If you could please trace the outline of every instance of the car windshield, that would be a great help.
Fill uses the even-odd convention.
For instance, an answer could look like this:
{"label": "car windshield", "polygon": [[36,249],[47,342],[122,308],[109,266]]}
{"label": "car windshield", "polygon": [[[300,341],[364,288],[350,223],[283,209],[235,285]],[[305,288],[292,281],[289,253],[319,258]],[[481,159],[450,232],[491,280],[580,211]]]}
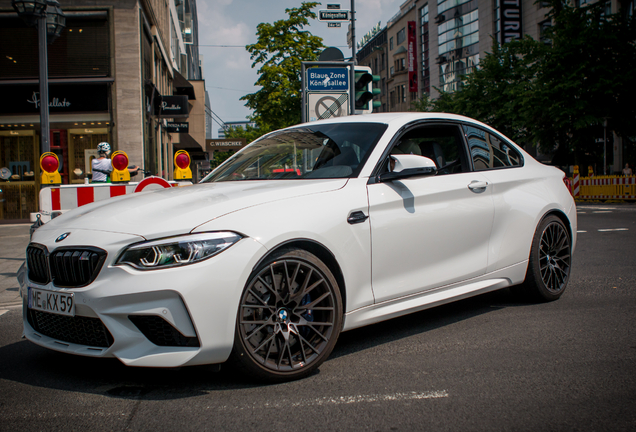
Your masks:
{"label": "car windshield", "polygon": [[275,132],[253,143],[235,155],[201,181],[203,183],[210,182],[252,180],[302,179],[346,178],[357,176],[371,151],[387,127],[384,123],[340,123],[329,124],[311,125]]}

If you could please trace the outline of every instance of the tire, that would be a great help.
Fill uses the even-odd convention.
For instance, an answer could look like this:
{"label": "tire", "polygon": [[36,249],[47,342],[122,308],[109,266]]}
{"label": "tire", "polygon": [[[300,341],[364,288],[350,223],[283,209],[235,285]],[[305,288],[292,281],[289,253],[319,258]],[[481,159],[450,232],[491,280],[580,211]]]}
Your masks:
{"label": "tire", "polygon": [[525,281],[522,287],[526,295],[532,300],[545,301],[553,301],[559,299],[566,288],[571,268],[571,240],[569,231],[558,217],[550,214],[540,222],[537,228],[533,239]]}
{"label": "tire", "polygon": [[338,284],[328,267],[314,255],[301,249],[287,249],[274,254],[259,265],[251,275],[241,296],[237,317],[234,346],[232,357],[252,376],[262,381],[279,382],[300,379],[310,374],[324,362],[333,350],[342,326],[342,302]]}

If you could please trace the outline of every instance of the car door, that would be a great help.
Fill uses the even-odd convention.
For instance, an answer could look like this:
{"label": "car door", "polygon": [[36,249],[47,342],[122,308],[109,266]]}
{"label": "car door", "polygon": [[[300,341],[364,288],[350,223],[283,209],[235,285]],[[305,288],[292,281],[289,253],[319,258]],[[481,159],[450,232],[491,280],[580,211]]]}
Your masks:
{"label": "car door", "polygon": [[398,137],[391,152],[419,154],[433,159],[439,171],[438,175],[412,178],[385,183],[371,182],[367,185],[372,244],[372,284],[376,303],[440,287],[485,274],[488,261],[488,243],[493,221],[493,205],[490,188],[486,178],[482,174],[472,171],[460,126],[452,124],[417,126]]}

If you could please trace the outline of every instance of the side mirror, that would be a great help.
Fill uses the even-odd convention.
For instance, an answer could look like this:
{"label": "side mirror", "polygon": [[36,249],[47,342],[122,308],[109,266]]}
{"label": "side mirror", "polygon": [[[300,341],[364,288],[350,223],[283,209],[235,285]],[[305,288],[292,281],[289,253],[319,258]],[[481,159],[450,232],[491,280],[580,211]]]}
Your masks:
{"label": "side mirror", "polygon": [[434,161],[429,158],[417,155],[412,155],[401,154],[397,155],[389,155],[389,172],[387,172],[379,175],[379,182],[386,182],[414,177],[437,175],[437,170]]}

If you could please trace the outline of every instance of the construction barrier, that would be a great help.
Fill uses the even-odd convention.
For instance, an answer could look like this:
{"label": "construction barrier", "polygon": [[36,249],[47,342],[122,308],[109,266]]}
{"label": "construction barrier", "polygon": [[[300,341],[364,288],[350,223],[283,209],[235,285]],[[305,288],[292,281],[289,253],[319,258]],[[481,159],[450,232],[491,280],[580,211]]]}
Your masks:
{"label": "construction barrier", "polygon": [[599,199],[604,200],[609,199],[636,200],[636,176],[613,176],[581,177],[580,179],[577,172],[573,179],[572,195],[578,199]]}
{"label": "construction barrier", "polygon": [[122,184],[103,183],[81,184],[64,185],[47,187],[41,188],[39,196],[40,212],[31,214],[31,221],[35,222],[39,215],[42,222],[46,222],[56,215],[72,209],[80,207],[84,205],[114,197],[148,190],[191,185],[191,182],[185,182],[167,181],[162,178],[156,177],[148,177],[139,182],[133,182]]}

